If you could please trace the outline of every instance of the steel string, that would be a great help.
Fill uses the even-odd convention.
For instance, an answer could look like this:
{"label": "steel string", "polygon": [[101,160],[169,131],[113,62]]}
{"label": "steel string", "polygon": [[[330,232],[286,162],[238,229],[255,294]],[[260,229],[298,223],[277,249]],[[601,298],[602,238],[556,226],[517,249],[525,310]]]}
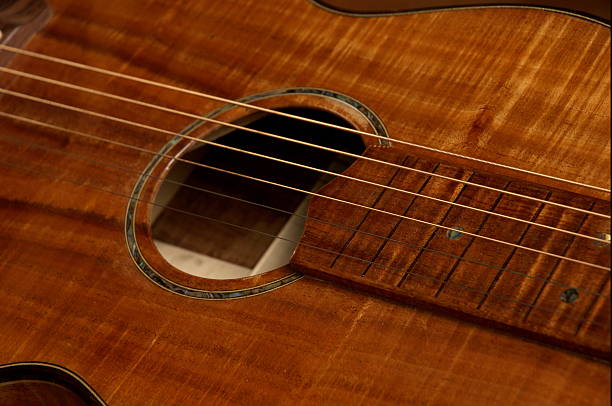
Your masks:
{"label": "steel string", "polygon": [[[357,159],[361,159],[436,177],[459,183],[470,185],[504,194],[511,195],[543,203],[590,214],[608,219],[611,216],[534,197],[472,182],[409,167],[387,161],[352,153],[294,139],[251,128],[206,117],[128,98],[77,85],[7,68],[0,67],[0,71],[23,77],[106,97],[117,100],[200,120],[269,137],[347,156]],[[199,138],[192,140],[197,142],[214,145],[214,143]],[[56,103],[47,99],[37,98],[40,103]],[[427,198],[447,203],[451,202],[422,195]],[[59,103],[63,108],[75,107]],[[23,96],[12,95],[16,97],[32,96],[19,93]],[[398,189],[399,192],[407,193],[411,192]],[[354,180],[365,181],[360,179],[347,177]],[[285,162],[294,165],[299,165],[293,162]],[[262,155],[268,159],[275,159],[271,157]],[[465,206],[474,210],[480,210],[472,207]],[[84,113],[90,111],[82,109]],[[308,169],[319,170],[310,167]],[[503,215],[496,213],[499,217]]]}
{"label": "steel string", "polygon": [[[343,131],[388,141],[388,138],[380,135],[329,123],[303,117],[225,98],[149,80],[142,78],[84,64],[61,58],[46,55],[36,52],[24,50],[0,44],[0,49],[22,55],[40,59],[120,78],[141,83],[196,96],[237,106],[243,107],[289,118],[307,122]],[[393,139],[397,143],[465,159],[541,177],[592,189],[603,192],[610,193],[610,189],[600,187],[536,172],[528,170],[451,152],[406,141]]]}
{"label": "steel string", "polygon": [[[600,242],[603,241],[599,238],[594,236],[586,235],[555,227],[494,212],[454,202],[449,201],[418,193],[354,177],[314,167],[309,166],[263,154],[229,146],[200,138],[189,136],[185,134],[177,133],[156,128],[155,131],[177,136],[203,144],[217,147],[286,164],[317,172],[363,183],[382,188],[423,198],[441,203],[464,208],[519,222],[536,226]],[[0,93],[4,92],[13,96],[26,98],[43,103],[48,104],[49,100],[35,97],[16,92],[11,93],[5,89],[0,89]],[[89,110],[79,108],[79,112],[90,115],[94,113],[97,117],[99,114]],[[72,110],[74,106],[71,106],[60,103],[52,102],[54,106],[60,106]],[[129,125],[141,126],[140,123],[129,121]],[[153,130],[154,127],[147,126],[147,129]],[[243,129],[248,127],[236,126]],[[5,70],[1,66],[0,71]],[[363,156],[355,154],[350,154],[357,156]]]}

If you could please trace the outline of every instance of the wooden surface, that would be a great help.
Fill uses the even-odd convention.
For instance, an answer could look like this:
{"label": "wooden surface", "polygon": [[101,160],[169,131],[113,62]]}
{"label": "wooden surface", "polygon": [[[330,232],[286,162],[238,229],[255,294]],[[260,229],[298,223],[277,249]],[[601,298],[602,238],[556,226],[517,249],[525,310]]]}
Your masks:
{"label": "wooden surface", "polygon": [[[6,166],[0,172],[0,343],[0,363],[37,360],[62,364],[86,379],[110,405],[209,404],[468,404],[600,405],[609,403],[610,366],[575,354],[465,322],[308,278],[262,296],[223,302],[199,301],[171,294],[152,284],[137,270],[126,250],[123,232],[126,198],[43,176],[64,177],[129,195],[138,175],[19,144],[0,137],[0,160],[37,169],[41,174]],[[381,116],[391,136],[609,188],[609,119],[609,28],[568,17],[536,10],[473,10],[366,19],[333,15],[303,0],[265,1],[88,1],[55,0],[55,18],[26,48],[231,98],[279,88],[305,86],[333,89],[360,100]],[[12,67],[196,113],[205,114],[220,104],[22,57],[16,57]],[[138,107],[1,74],[2,86],[178,132],[191,120]],[[164,144],[167,136],[2,96],[2,110],[156,150]],[[96,158],[140,172],[151,156],[69,135],[2,120],[3,134]],[[572,191],[609,201],[609,196],[572,187]]]}

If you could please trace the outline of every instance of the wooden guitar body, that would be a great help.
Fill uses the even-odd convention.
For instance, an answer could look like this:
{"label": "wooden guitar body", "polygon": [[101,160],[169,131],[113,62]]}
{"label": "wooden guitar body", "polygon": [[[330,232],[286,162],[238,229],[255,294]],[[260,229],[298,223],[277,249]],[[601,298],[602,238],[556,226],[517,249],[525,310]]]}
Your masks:
{"label": "wooden guitar body", "polygon": [[[164,262],[151,242],[150,208],[146,204],[160,186],[155,180],[144,186],[132,219],[127,208],[141,174],[152,160],[152,155],[60,131],[2,117],[0,145],[0,228],[0,364],[35,362],[58,364],[84,379],[108,405],[240,404],[529,405],[601,405],[610,403],[610,365],[600,357],[609,353],[609,312],[609,275],[591,279],[599,298],[586,306],[604,328],[585,327],[574,349],[591,348],[586,354],[557,346],[565,337],[547,342],[532,340],[514,330],[504,331],[453,315],[425,309],[385,296],[306,276],[264,293],[232,300],[201,300],[160,287],[144,274],[129,241],[136,241],[146,263],[178,286],[215,292],[249,289],[293,276],[298,267],[285,267],[262,275],[230,281],[208,280],[183,273]],[[301,94],[263,98],[252,103],[269,108],[307,106],[333,112],[361,131],[377,132],[365,112],[375,112],[391,142],[362,137],[366,148],[395,148],[403,157],[413,153],[430,160],[536,184],[596,201],[609,213],[608,193],[393,143],[402,140],[603,188],[610,188],[610,27],[571,15],[539,9],[486,8],[368,17],[337,14],[304,0],[230,0],[220,1],[52,0],[50,20],[19,48],[234,100],[284,89],[322,89],[360,102],[362,111],[330,98]],[[8,68],[204,116],[225,105],[209,99],[18,54],[9,54]],[[1,71],[2,88],[176,133],[191,125],[195,119]],[[170,135],[1,93],[1,111],[157,152],[167,145]],[[242,107],[217,115],[225,121],[238,122],[251,114]],[[150,173],[163,177],[173,162],[163,158]],[[540,335],[565,325],[562,317],[555,317]],[[189,139],[169,150],[173,156],[189,150]],[[203,126],[198,136],[218,130],[218,125]],[[600,224],[601,233],[610,233],[609,221]],[[609,267],[609,255],[596,257]],[[129,235],[130,220],[136,237]]]}

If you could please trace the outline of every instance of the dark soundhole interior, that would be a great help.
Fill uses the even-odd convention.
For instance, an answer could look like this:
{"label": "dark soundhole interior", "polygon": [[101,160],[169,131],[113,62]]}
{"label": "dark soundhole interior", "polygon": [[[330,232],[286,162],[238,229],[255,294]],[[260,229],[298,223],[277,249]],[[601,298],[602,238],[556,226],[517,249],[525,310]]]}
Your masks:
{"label": "dark soundhole interior", "polygon": [[[157,197],[158,202],[174,209],[199,215],[199,217],[168,209],[154,211],[152,233],[160,252],[169,263],[186,272],[213,279],[229,279],[252,275],[271,270],[286,264],[296,245],[290,241],[298,241],[302,232],[308,196],[303,193],[213,170],[179,162],[171,171],[167,178],[190,186],[180,186],[165,181]],[[184,158],[188,160],[303,190],[315,191],[331,180],[332,176],[299,167],[214,146],[205,145],[187,153]],[[214,140],[221,144],[337,173],[343,172],[355,159],[344,155],[244,131],[234,131]],[[267,115],[252,122],[247,127],[355,154],[361,154],[365,147],[359,135],[276,115]],[[330,113],[309,109],[285,109],[288,113],[349,127],[347,122]]]}

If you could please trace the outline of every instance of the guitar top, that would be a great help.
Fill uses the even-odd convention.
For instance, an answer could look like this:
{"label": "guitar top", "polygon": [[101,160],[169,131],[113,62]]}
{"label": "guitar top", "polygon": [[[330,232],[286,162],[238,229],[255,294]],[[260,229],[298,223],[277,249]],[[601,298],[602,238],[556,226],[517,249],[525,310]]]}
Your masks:
{"label": "guitar top", "polygon": [[610,29],[600,8],[586,4],[576,12],[535,7],[478,7],[410,13],[410,5],[381,10],[358,4],[350,11],[342,1],[271,0],[182,1],[90,0],[0,1],[0,126],[0,404],[149,405],[176,404],[609,405],[610,375]]}

